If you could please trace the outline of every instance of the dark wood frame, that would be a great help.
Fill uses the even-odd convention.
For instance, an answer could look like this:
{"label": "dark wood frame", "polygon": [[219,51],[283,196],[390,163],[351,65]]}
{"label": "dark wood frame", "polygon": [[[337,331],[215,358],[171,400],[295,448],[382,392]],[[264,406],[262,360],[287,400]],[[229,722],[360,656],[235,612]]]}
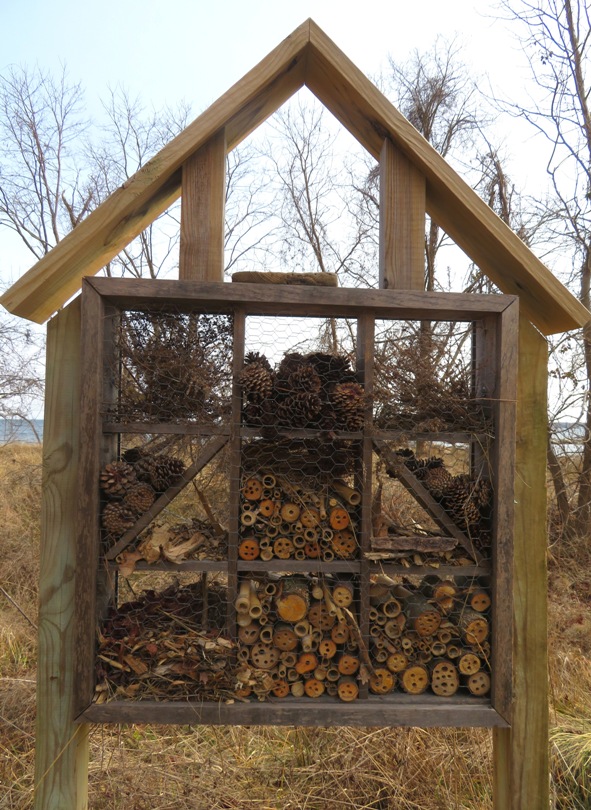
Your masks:
{"label": "dark wood frame", "polygon": [[[84,280],[82,296],[82,372],[80,426],[80,484],[75,628],[77,654],[74,703],[77,722],[128,722],[237,724],[359,725],[468,726],[509,727],[512,708],[512,554],[518,304],[516,296],[431,293],[408,291],[337,289],[209,282],[101,279],[92,277]],[[103,424],[99,406],[104,397],[103,352],[109,341],[105,326],[116,309],[156,309],[160,307],[191,311],[240,314],[235,320],[234,375],[241,369],[245,315],[259,315],[358,318],[358,365],[370,387],[374,319],[474,321],[479,325],[478,351],[486,355],[490,370],[485,385],[494,410],[495,438],[491,467],[495,490],[492,569],[481,565],[437,571],[450,575],[489,573],[492,579],[492,689],[489,698],[392,695],[380,697],[370,695],[347,705],[334,699],[288,700],[228,704],[189,702],[116,701],[93,705],[95,632],[113,569],[100,555],[98,473],[101,465],[112,458],[116,432],[146,431],[147,426]],[[306,561],[276,561],[281,570],[350,571],[359,575],[361,594],[361,630],[367,622],[370,562],[363,558],[355,562],[313,563]],[[272,571],[275,563],[244,563],[237,558],[235,541],[230,543],[228,562],[189,562],[161,570],[227,571],[230,591],[236,586],[239,571]],[[212,446],[228,442],[232,453],[239,456],[240,440],[239,419],[233,418],[227,429],[213,429]],[[364,458],[371,457],[373,442],[384,438],[389,432],[374,431],[368,415],[363,433],[347,435],[362,442]],[[363,486],[362,535],[367,535],[371,482]],[[231,484],[230,504],[237,513],[229,517],[237,527],[238,481]],[[233,393],[234,418],[240,411],[240,393],[235,385]],[[409,574],[433,573],[433,569],[406,569]],[[196,426],[189,426],[188,433],[209,433]],[[394,565],[382,565],[383,570],[401,573]],[[184,429],[176,425],[169,427],[171,433]]]}

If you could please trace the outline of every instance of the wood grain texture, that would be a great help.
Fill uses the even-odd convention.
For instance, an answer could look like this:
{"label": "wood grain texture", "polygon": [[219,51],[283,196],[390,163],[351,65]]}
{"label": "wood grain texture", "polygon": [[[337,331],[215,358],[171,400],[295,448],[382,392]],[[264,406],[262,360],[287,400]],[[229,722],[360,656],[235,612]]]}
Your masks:
{"label": "wood grain texture", "polygon": [[426,193],[425,178],[405,156],[386,137],[380,154],[379,265],[379,288],[406,290],[423,290],[425,285],[425,197]]}
{"label": "wood grain texture", "polygon": [[122,279],[91,277],[86,281],[112,303],[125,308],[145,305],[152,299],[164,300],[181,311],[195,310],[200,307],[207,311],[229,312],[238,305],[243,306],[248,314],[303,315],[319,315],[337,317],[356,316],[364,308],[375,310],[376,317],[407,319],[430,319],[435,312],[439,319],[475,321],[484,314],[500,313],[515,300],[513,296],[341,288],[323,287],[321,293],[314,288],[304,286],[251,284],[229,284],[222,286],[216,283],[207,282],[136,279]]}
{"label": "wood grain texture", "polygon": [[316,726],[362,726],[477,727],[505,727],[506,723],[485,700],[465,697],[455,698],[452,706],[448,700],[422,694],[419,699],[404,695],[381,697],[374,696],[351,703],[342,703],[334,699],[317,698],[303,717],[302,701],[286,699],[274,704],[254,702],[226,704],[212,703],[133,701],[118,701],[89,707],[79,719],[83,721],[102,723],[116,722],[143,723],[261,725],[297,725]]}
{"label": "wood grain texture", "polygon": [[547,655],[546,487],[545,483],[547,428],[547,344],[539,333],[521,315],[519,333],[519,366],[516,429],[515,525],[514,534],[514,709],[511,729],[494,732],[494,747],[495,810],[543,810],[549,807],[548,684]]}
{"label": "wood grain texture", "polygon": [[184,163],[182,167],[181,218],[179,268],[179,278],[222,282],[224,273],[224,239],[226,180],[226,149],[225,130],[220,130]]}
{"label": "wood grain texture", "polygon": [[233,148],[305,83],[346,128],[378,159],[385,138],[389,138],[426,179],[426,210],[503,292],[521,296],[523,313],[545,334],[580,327],[591,318],[591,314],[555,277],[338,48],[311,19],[306,21],[233,87],[166,146],[4,294],[0,301],[10,312],[42,323],[78,289],[82,277],[98,271],[180,195],[182,164],[224,126],[228,151]]}
{"label": "wood grain texture", "polygon": [[82,810],[87,804],[88,727],[74,725],[75,621],[76,546],[76,520],[78,489],[78,432],[80,377],[80,300],[76,299],[49,323],[47,339],[47,382],[44,421],[42,518],[39,599],[39,627],[35,780],[34,810]]}

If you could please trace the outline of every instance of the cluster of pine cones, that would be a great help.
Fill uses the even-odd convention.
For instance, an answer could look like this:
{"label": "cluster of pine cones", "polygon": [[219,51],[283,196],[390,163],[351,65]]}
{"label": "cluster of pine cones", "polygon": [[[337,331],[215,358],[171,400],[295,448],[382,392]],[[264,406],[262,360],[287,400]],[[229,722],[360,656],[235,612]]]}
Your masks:
{"label": "cluster of pine cones", "polygon": [[100,473],[100,487],[107,501],[102,512],[102,525],[110,536],[119,537],[134,525],[140,515],[148,510],[158,495],[173,485],[184,472],[185,466],[181,460],[165,454],[154,455],[135,448],[124,452],[122,460],[108,463]]}
{"label": "cluster of pine cones", "polygon": [[239,376],[239,381],[243,391],[243,416],[247,426],[274,426],[331,430],[358,431],[363,428],[366,399],[364,389],[357,381],[347,357],[317,352],[306,355],[287,353],[274,371],[267,358],[255,351],[246,354],[244,367]]}
{"label": "cluster of pine cones", "polygon": [[440,504],[457,526],[478,545],[483,546],[489,542],[489,523],[492,507],[492,488],[489,480],[482,478],[474,480],[465,474],[453,476],[446,468],[442,458],[432,457],[425,459],[417,459],[413,451],[409,449],[396,450],[397,455],[402,459],[405,465],[425,487],[436,501]]}

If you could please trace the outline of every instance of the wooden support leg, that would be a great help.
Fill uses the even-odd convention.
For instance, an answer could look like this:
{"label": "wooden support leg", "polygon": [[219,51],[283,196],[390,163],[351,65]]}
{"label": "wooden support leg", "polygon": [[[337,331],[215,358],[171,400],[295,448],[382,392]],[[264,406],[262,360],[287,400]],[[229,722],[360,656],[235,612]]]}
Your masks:
{"label": "wooden support leg", "polygon": [[547,658],[546,485],[547,395],[547,343],[523,316],[520,320],[515,497],[514,568],[514,707],[512,728],[494,730],[494,810],[546,810],[549,806],[548,686]]}
{"label": "wooden support leg", "polygon": [[47,341],[47,384],[44,423],[42,520],[39,601],[39,629],[35,785],[34,810],[85,810],[87,803],[88,726],[73,723],[74,633],[74,588],[75,584],[79,393],[80,385],[80,299],[76,299],[49,323]]}

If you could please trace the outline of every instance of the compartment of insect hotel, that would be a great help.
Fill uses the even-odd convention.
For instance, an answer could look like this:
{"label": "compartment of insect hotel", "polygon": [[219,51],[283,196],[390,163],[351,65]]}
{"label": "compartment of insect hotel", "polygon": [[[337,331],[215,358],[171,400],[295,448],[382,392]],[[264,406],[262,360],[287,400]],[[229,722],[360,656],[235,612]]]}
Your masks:
{"label": "compartment of insect hotel", "polygon": [[500,461],[511,458],[510,381],[500,376],[500,357],[504,349],[500,307],[490,309],[484,299],[451,319],[435,302],[415,316],[391,294],[367,301],[367,291],[329,290],[322,305],[294,292],[288,307],[277,290],[260,292],[256,285],[233,285],[223,302],[196,283],[194,293],[182,299],[85,293],[86,311],[100,313],[101,335],[85,330],[89,344],[100,338],[84,393],[87,435],[95,431],[84,461],[85,480],[93,486],[87,504],[97,520],[82,530],[82,543],[99,564],[87,583],[96,596],[89,608],[99,632],[82,638],[94,653],[81,678],[80,709],[87,718],[125,717],[181,721],[181,704],[204,722],[308,722],[305,706],[315,705],[313,724],[437,722],[433,707],[440,706],[447,724],[504,724],[498,708],[507,711],[510,675],[502,603],[508,574],[499,563],[510,559],[510,506],[498,500],[511,490],[511,474]]}

